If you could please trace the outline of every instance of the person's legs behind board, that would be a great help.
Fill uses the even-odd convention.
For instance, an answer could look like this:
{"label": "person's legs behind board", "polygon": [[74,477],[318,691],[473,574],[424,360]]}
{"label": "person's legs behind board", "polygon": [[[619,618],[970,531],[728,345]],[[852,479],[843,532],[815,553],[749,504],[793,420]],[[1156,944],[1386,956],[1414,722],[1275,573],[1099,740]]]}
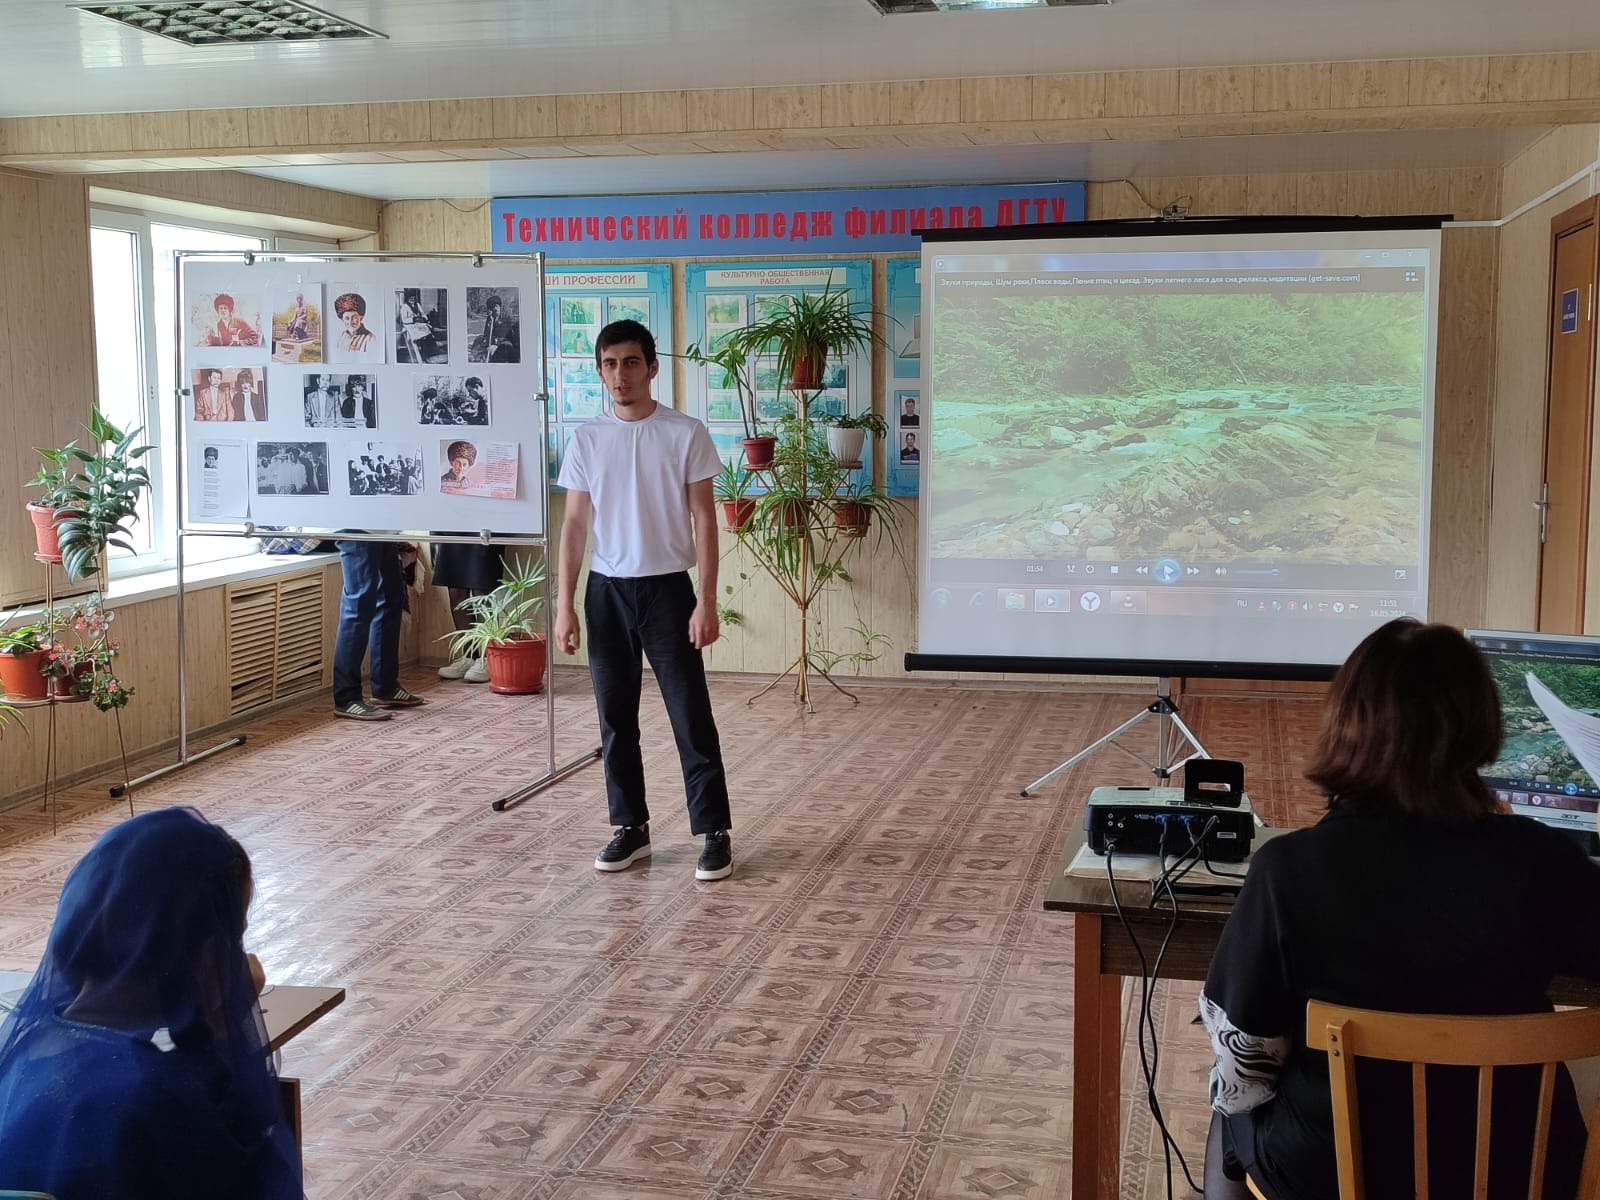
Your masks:
{"label": "person's legs behind board", "polygon": [[595,860],[596,868],[603,871],[620,871],[651,854],[639,725],[642,662],[634,599],[634,580],[616,579],[591,571],[585,593],[586,646],[601,732],[609,817],[617,833]]}
{"label": "person's legs behind board", "polygon": [[405,604],[406,586],[400,559],[400,546],[393,543],[379,543],[376,558],[379,581],[377,608],[370,629],[369,665],[374,705],[383,708],[415,707],[424,703],[423,699],[398,684],[399,650]]}
{"label": "person's legs behind board", "polygon": [[699,880],[716,880],[731,874],[731,815],[725,771],[706,678],[702,651],[689,642],[689,622],[697,599],[687,572],[638,580],[639,637],[665,702],[682,766],[691,833],[706,838],[696,876]]}
{"label": "person's legs behind board", "polygon": [[[451,586],[446,589],[449,603],[452,626],[458,632],[470,628],[473,622],[472,617],[461,608],[462,603],[476,594],[469,589]],[[473,657],[469,654],[463,654],[438,669],[439,677],[455,681],[465,678],[475,665],[481,665],[481,660]]]}
{"label": "person's legs behind board", "polygon": [[1228,1126],[1228,1118],[1213,1110],[1209,1129],[1205,1154],[1203,1187],[1206,1200],[1253,1200],[1245,1179],[1245,1169],[1235,1156]]}
{"label": "person's legs behind board", "polygon": [[365,701],[361,684],[361,669],[379,599],[380,581],[373,551],[377,543],[343,540],[337,543],[340,554],[343,577],[339,622],[336,635],[333,666],[334,706],[336,716],[368,721],[389,719],[390,713]]}

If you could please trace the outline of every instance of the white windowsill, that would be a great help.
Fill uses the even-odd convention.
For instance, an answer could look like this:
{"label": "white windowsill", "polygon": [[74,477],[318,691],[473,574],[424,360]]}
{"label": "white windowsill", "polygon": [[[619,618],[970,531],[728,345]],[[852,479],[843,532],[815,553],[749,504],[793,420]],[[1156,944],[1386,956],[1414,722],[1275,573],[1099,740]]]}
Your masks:
{"label": "white windowsill", "polygon": [[[338,563],[340,556],[336,551],[327,553],[274,555],[258,554],[241,556],[186,566],[184,576],[185,594],[229,583],[272,576]],[[109,607],[152,601],[177,595],[177,573],[175,567],[111,580],[106,597]],[[43,611],[43,605],[29,605],[9,614],[9,620],[31,620]]]}

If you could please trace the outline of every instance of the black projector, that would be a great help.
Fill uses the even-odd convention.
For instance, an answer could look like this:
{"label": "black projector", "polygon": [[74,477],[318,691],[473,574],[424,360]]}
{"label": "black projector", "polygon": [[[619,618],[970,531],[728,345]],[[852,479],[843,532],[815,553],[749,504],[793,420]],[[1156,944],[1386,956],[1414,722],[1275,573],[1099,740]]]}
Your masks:
{"label": "black projector", "polygon": [[1248,857],[1254,836],[1254,814],[1242,790],[1229,794],[1218,803],[1204,798],[1211,793],[1171,787],[1096,787],[1089,796],[1085,819],[1088,846],[1097,854],[1105,854],[1112,845],[1117,853],[1180,856],[1197,844],[1210,861],[1237,863]]}

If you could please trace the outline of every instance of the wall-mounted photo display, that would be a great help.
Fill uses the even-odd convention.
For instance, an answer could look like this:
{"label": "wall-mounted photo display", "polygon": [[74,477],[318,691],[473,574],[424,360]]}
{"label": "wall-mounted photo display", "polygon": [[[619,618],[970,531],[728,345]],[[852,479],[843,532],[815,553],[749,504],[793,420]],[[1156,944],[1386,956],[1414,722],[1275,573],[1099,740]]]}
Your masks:
{"label": "wall-mounted photo display", "polygon": [[459,438],[439,441],[440,458],[445,468],[441,477],[439,491],[444,494],[478,496],[495,499],[514,499],[517,491],[518,448],[516,443]]}
{"label": "wall-mounted photo display", "polygon": [[[885,264],[885,296],[888,313],[885,392],[893,397],[887,416],[890,432],[885,477],[887,493],[896,496],[918,495],[920,483],[920,461],[929,431],[924,428],[920,379],[922,366],[921,347],[921,259],[913,257],[888,259]],[[915,457],[908,457],[904,436],[907,431],[916,433]]]}
{"label": "wall-mounted photo display", "polygon": [[196,348],[211,347],[258,347],[263,344],[260,296],[244,280],[240,280],[240,286],[227,289],[192,293],[188,298],[189,345]]}
{"label": "wall-mounted photo display", "polygon": [[425,365],[446,365],[449,360],[449,306],[447,289],[436,287],[406,287],[395,290],[393,331],[394,341],[393,361],[398,364]]}
{"label": "wall-mounted photo display", "polygon": [[420,375],[412,377],[415,400],[416,422],[421,425],[487,426],[491,423],[490,386],[486,375],[470,375],[463,377],[439,375]]}
{"label": "wall-mounted photo display", "polygon": [[383,329],[383,291],[363,285],[334,283],[329,287],[334,325],[328,347],[327,361],[331,363],[367,363],[382,364],[385,360],[385,340],[372,328]]}
{"label": "wall-mounted photo display", "polygon": [[279,291],[271,315],[273,361],[283,363],[316,363],[322,361],[322,290],[320,284],[297,284]]}
{"label": "wall-mounted photo display", "polygon": [[468,363],[514,363],[522,362],[520,328],[520,289],[513,286],[498,287],[467,287],[466,292],[466,313],[468,328]]}
{"label": "wall-mounted photo display", "polygon": [[304,422],[305,428],[358,428],[375,429],[378,425],[378,397],[376,376],[369,374],[347,374],[321,372],[304,374],[302,382]]}
{"label": "wall-mounted photo display", "polygon": [[[545,372],[546,308],[522,309],[542,293],[540,264],[530,256],[486,256],[482,266],[403,254],[392,260],[307,255],[285,260],[241,253],[181,257],[175,312],[183,324],[178,367],[184,385],[178,521],[184,523],[299,526],[330,537],[343,528],[386,534],[419,529],[496,529],[541,534],[545,528],[546,435],[553,425],[551,407],[539,401],[558,365]],[[469,472],[448,490],[437,483],[451,466],[439,442],[471,442]],[[584,411],[598,411],[599,384],[592,372],[572,375],[575,400]],[[467,353],[475,341],[485,362],[468,364]]]}
{"label": "wall-mounted photo display", "polygon": [[368,442],[349,445],[345,450],[349,494],[354,497],[399,496],[417,496],[423,492],[422,452],[420,443],[410,444]]}
{"label": "wall-mounted photo display", "polygon": [[328,447],[326,442],[258,442],[256,446],[255,492],[259,495],[284,496],[327,496],[329,491]]}
{"label": "wall-mounted photo display", "polygon": [[264,370],[259,367],[206,367],[191,370],[191,400],[193,420],[207,422],[266,422],[269,414]]}

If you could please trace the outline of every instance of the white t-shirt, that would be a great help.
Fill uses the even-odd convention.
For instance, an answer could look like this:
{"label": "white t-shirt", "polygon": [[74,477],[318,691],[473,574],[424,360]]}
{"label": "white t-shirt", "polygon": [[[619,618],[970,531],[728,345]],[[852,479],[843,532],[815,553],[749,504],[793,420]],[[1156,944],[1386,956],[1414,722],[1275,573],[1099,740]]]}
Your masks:
{"label": "white t-shirt", "polygon": [[715,477],[723,467],[707,429],[697,419],[659,404],[649,417],[626,422],[610,411],[577,427],[567,449],[558,478],[559,486],[590,494],[592,499],[594,547],[591,569],[607,576],[629,578],[668,574],[689,569],[696,561],[693,526],[687,502],[686,485]]}

